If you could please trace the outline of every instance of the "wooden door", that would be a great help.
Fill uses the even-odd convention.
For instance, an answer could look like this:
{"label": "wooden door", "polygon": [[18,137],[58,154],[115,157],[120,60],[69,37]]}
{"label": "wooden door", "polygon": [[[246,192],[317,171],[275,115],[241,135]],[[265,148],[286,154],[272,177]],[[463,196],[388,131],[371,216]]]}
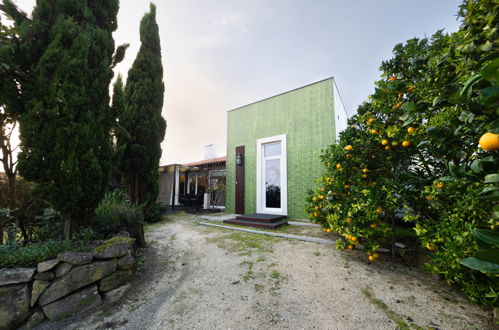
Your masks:
{"label": "wooden door", "polygon": [[236,165],[236,172],[235,193],[236,191],[235,198],[235,210],[236,214],[244,214],[244,168],[246,160],[244,156],[245,156],[245,146],[237,146],[235,152],[235,158],[239,154],[243,161],[241,165]]}

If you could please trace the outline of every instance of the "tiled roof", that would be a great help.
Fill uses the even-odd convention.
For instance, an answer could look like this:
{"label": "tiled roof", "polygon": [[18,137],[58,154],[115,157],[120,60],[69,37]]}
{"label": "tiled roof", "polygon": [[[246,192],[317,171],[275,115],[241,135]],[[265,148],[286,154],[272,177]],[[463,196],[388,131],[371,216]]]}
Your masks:
{"label": "tiled roof", "polygon": [[213,158],[211,159],[194,162],[184,164],[184,166],[200,166],[213,164],[220,163],[224,163],[226,162],[226,158],[225,156],[223,157]]}

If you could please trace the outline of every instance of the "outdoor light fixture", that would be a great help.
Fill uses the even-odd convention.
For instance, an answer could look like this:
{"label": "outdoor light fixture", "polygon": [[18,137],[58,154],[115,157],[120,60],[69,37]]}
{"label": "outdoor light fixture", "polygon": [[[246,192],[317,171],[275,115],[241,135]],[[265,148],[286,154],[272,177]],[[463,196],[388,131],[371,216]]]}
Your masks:
{"label": "outdoor light fixture", "polygon": [[237,153],[236,158],[236,165],[238,166],[242,166],[243,164],[243,155],[241,153]]}

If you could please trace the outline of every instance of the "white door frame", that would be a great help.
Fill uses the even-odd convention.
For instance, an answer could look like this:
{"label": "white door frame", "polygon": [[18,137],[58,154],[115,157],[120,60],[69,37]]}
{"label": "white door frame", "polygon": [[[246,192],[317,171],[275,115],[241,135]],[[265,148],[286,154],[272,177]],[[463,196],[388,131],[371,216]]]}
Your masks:
{"label": "white door frame", "polygon": [[[256,168],[257,172],[256,183],[256,205],[257,213],[261,213],[281,215],[287,215],[287,157],[286,138],[286,134],[259,139],[257,141],[257,159]],[[263,145],[275,142],[281,142],[281,152],[280,161],[281,173],[280,177],[281,183],[281,209],[273,208],[265,208],[265,194],[262,192],[265,186],[264,179],[262,175],[263,157],[262,153]]]}

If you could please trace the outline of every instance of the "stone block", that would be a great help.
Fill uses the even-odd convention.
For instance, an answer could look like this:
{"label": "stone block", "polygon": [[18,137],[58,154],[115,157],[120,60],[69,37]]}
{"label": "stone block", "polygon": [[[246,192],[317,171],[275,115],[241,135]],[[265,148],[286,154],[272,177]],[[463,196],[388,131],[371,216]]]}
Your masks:
{"label": "stone block", "polygon": [[51,281],[51,280],[55,279],[55,275],[54,272],[50,271],[46,271],[46,272],[37,273],[34,275],[34,279],[37,280]]}
{"label": "stone block", "polygon": [[80,265],[87,264],[91,262],[93,258],[92,252],[66,252],[64,253],[58,254],[57,259],[60,261],[66,262],[73,265]]}
{"label": "stone block", "polygon": [[0,270],[0,286],[5,286],[5,285],[25,283],[31,281],[35,272],[36,272],[36,268],[15,268],[13,269],[5,268]]}
{"label": "stone block", "polygon": [[23,323],[30,315],[30,297],[28,284],[19,284],[17,285],[13,285],[0,287],[0,329],[14,329]]}
{"label": "stone block", "polygon": [[112,273],[116,270],[116,260],[113,260],[107,261],[101,261],[75,267],[66,275],[52,283],[50,287],[46,291],[42,293],[39,299],[39,304],[43,306],[48,304],[65,296],[72,292],[77,290],[101,279]]}
{"label": "stone block", "polygon": [[59,300],[53,302],[42,307],[44,314],[52,321],[57,321],[74,315],[78,313],[82,313],[95,307],[101,305],[102,301],[100,296],[98,293],[96,285],[93,285],[73,293]]}
{"label": "stone block", "polygon": [[39,297],[50,284],[50,281],[36,280],[33,283],[31,297],[31,307],[33,307],[37,301]]}
{"label": "stone block", "polygon": [[106,259],[117,258],[126,255],[131,248],[135,240],[136,239],[125,237],[113,237],[94,249],[93,254],[95,258],[102,259]]}
{"label": "stone block", "polygon": [[55,269],[55,276],[58,278],[63,276],[69,272],[69,271],[75,266],[69,263],[63,262],[62,261]]}
{"label": "stone block", "polygon": [[37,271],[40,273],[48,271],[54,268],[60,261],[56,259],[52,259],[54,260],[50,260],[42,262],[37,265]]}
{"label": "stone block", "polygon": [[127,270],[132,269],[135,263],[135,261],[133,257],[129,252],[128,254],[118,259],[117,264],[118,269],[123,270]]}
{"label": "stone block", "polygon": [[132,274],[132,270],[119,270],[102,279],[99,283],[99,288],[101,292],[109,291],[114,289],[121,285],[129,280]]}
{"label": "stone block", "polygon": [[131,284],[128,282],[123,285],[118,287],[118,288],[112,290],[104,293],[103,297],[106,303],[113,303],[121,299],[128,291],[131,287]]}
{"label": "stone block", "polygon": [[45,317],[45,316],[39,307],[35,309],[30,317],[26,323],[21,327],[16,330],[30,330],[39,325],[44,321]]}

